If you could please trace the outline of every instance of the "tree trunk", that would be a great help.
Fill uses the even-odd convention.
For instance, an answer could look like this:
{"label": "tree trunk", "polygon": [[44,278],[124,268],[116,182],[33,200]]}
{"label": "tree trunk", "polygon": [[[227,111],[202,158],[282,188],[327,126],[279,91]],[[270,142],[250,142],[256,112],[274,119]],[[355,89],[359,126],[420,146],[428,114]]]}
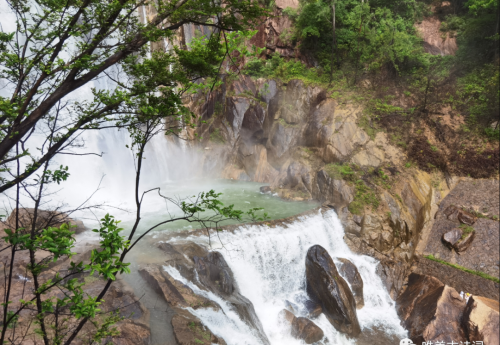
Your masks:
{"label": "tree trunk", "polygon": [[335,19],[335,0],[332,0],[332,17],[333,31],[332,48],[331,63],[331,67],[330,84],[332,83],[333,79],[333,72],[334,62],[335,56],[337,52],[336,41],[336,35],[335,28],[336,30]]}

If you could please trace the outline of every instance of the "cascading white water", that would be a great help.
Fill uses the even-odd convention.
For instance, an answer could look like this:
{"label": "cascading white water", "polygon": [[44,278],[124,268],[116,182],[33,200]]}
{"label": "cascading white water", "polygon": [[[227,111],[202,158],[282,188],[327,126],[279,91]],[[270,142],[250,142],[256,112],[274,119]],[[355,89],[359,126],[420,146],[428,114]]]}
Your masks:
{"label": "cascading white water", "polygon": [[[343,239],[344,233],[341,223],[333,211],[329,211],[324,214],[318,214],[302,218],[286,226],[277,226],[273,228],[265,226],[244,226],[232,233],[225,232],[220,235],[224,248],[217,248],[217,243],[212,247],[222,252],[233,273],[242,295],[251,300],[266,333],[272,345],[285,345],[301,344],[302,342],[291,337],[283,324],[279,322],[278,314],[284,307],[287,300],[298,305],[308,298],[305,289],[305,259],[307,251],[312,245],[318,244],[324,247],[333,258],[346,258],[355,264],[364,282],[364,294],[365,306],[357,312],[362,331],[377,329],[398,339],[406,338],[406,332],[400,325],[400,321],[396,313],[395,306],[376,273],[377,260],[370,257],[355,254],[349,250]],[[238,322],[236,315],[197,310],[195,314],[218,336],[222,336],[228,344],[243,344],[242,339],[246,339],[244,344],[258,344],[262,343],[252,334],[248,334],[244,337],[234,335],[234,324]],[[326,338],[333,344],[353,344],[353,340],[336,331],[323,314],[314,321],[324,332]],[[189,285],[171,266],[165,269],[176,278]],[[205,293],[205,297],[216,300],[212,295]],[[201,239],[192,238],[195,242]],[[240,333],[244,330],[238,327]]]}

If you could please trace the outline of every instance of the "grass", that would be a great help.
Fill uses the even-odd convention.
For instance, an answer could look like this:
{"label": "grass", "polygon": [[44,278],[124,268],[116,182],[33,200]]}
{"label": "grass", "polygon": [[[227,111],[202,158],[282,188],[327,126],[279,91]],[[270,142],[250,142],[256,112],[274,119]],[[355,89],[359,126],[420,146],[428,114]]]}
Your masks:
{"label": "grass", "polygon": [[483,272],[479,271],[472,270],[459,265],[453,264],[440,259],[436,258],[432,255],[426,255],[425,258],[434,261],[460,270],[492,281],[498,283],[500,283],[500,279],[489,275]]}
{"label": "grass", "polygon": [[335,164],[327,164],[324,168],[325,172],[332,178],[336,180],[352,180],[355,176],[355,174],[353,170],[349,164],[339,164],[333,163]]}
{"label": "grass", "polygon": [[373,120],[370,124],[370,119],[368,115],[363,115],[359,121],[358,126],[363,129],[366,133],[372,140],[376,138],[375,137],[378,131],[380,131],[374,127],[375,125]]}
{"label": "grass", "polygon": [[365,185],[362,180],[357,180],[355,184],[355,195],[354,200],[350,203],[348,207],[349,211],[353,214],[358,215],[362,214],[365,206],[372,206],[373,209],[377,209],[380,204],[380,200],[378,198],[376,194],[372,189]]}
{"label": "grass", "polygon": [[460,241],[464,239],[471,233],[475,231],[474,228],[465,224],[461,224],[460,227],[461,228],[463,233],[461,237]]}

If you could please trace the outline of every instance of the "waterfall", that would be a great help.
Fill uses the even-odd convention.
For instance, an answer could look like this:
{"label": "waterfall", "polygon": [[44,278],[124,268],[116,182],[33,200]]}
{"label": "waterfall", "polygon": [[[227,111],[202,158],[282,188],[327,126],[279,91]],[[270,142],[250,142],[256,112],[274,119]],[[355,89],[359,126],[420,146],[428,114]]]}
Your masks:
{"label": "waterfall", "polygon": [[[406,332],[400,325],[394,303],[376,273],[377,260],[367,256],[353,254],[343,240],[344,232],[341,224],[333,210],[298,219],[291,224],[272,227],[252,225],[242,226],[233,233],[225,232],[219,234],[224,247],[214,245],[213,249],[221,252],[232,270],[241,294],[250,299],[272,345],[286,345],[301,344],[302,342],[292,338],[284,327],[278,320],[278,313],[285,308],[285,300],[300,305],[308,298],[305,289],[305,259],[307,251],[312,245],[319,244],[325,248],[333,258],[346,258],[355,264],[364,282],[364,294],[365,306],[357,311],[358,317],[363,333],[373,330],[391,340],[406,338]],[[239,322],[236,315],[197,310],[195,314],[218,336],[222,337],[229,344],[246,344],[261,344],[250,332],[245,336],[235,336],[235,330],[241,333],[245,328],[233,326]],[[330,344],[351,344],[355,341],[336,331],[323,314],[314,321],[323,331]],[[171,267],[164,268],[176,278],[195,289],[193,284],[186,281]],[[204,292],[206,297],[215,300],[213,296]],[[302,311],[295,316],[306,316]],[[191,238],[196,242],[200,239]],[[207,242],[207,238],[201,240]]]}

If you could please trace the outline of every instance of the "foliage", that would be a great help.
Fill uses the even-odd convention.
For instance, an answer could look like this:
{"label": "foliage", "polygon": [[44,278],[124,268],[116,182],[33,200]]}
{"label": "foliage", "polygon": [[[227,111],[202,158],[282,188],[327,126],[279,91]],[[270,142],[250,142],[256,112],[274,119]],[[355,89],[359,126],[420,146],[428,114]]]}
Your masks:
{"label": "foliage", "polygon": [[478,276],[492,281],[498,283],[500,283],[500,279],[496,277],[491,276],[483,272],[469,269],[459,265],[450,263],[446,261],[437,258],[432,255],[423,256],[428,259],[460,270],[469,273],[473,274]]}
{"label": "foliage", "polygon": [[[423,51],[418,44],[419,40],[413,27],[414,20],[421,11],[421,6],[410,0],[361,2],[353,0],[336,2],[336,25],[337,59],[344,63],[349,63],[357,67],[362,65],[364,70],[373,71],[389,62],[397,70],[406,69],[418,63]],[[317,0],[315,1],[302,1],[298,17],[295,22],[295,38],[300,41],[301,49],[305,52],[312,52],[325,70],[330,70],[332,66],[330,66],[333,36],[331,8],[331,1]]]}
{"label": "foliage", "polygon": [[[499,103],[500,93],[500,71],[497,64],[487,64],[477,68],[458,80],[457,97],[458,104],[463,106],[467,113],[467,121],[471,124],[482,123],[488,126],[494,120],[498,121],[498,115],[500,111]],[[489,133],[493,134],[491,130]]]}
{"label": "foliage", "polygon": [[[193,126],[193,114],[181,103],[184,93],[199,90],[200,80],[211,80],[210,88],[216,85],[221,67],[234,68],[233,55],[252,56],[263,51],[255,48],[249,50],[244,43],[256,32],[247,30],[269,13],[256,2],[245,0],[224,0],[216,2],[206,0],[166,1],[104,1],[92,0],[27,2],[23,0],[7,1],[13,25],[2,25],[0,32],[0,78],[2,86],[0,103],[0,193],[14,188],[15,219],[19,219],[20,193],[28,195],[34,204],[34,221],[26,228],[14,226],[5,230],[5,249],[10,256],[4,266],[1,342],[19,343],[19,333],[12,337],[20,323],[45,344],[71,344],[88,321],[94,326],[85,328],[87,340],[99,342],[118,333],[112,325],[123,318],[114,313],[100,314],[105,295],[117,274],[130,272],[125,256],[146,234],[162,224],[181,219],[216,227],[225,220],[266,219],[257,208],[244,212],[222,204],[214,190],[186,200],[169,199],[184,212],[178,217],[166,219],[135,237],[141,218],[141,205],[146,194],[160,189],[152,189],[140,194],[141,171],[145,147],[155,134],[178,134],[182,126]],[[125,238],[118,222],[110,214],[102,218],[100,227],[94,230],[100,237],[99,247],[91,252],[90,261],[69,262],[67,269],[57,273],[47,270],[50,261],[60,264],[72,259],[75,242],[74,233],[69,225],[38,227],[36,219],[39,206],[48,204],[46,186],[63,183],[70,175],[68,167],[52,168],[51,161],[57,154],[75,154],[70,149],[83,146],[83,140],[79,140],[83,132],[104,128],[126,128],[131,138],[130,150],[134,153],[136,178],[135,189],[136,221]],[[14,278],[12,270],[20,251],[26,251],[30,258],[27,268],[30,278],[32,298],[11,294]],[[175,45],[177,30],[190,23],[210,27],[211,34],[193,39],[187,47]],[[96,292],[86,291],[85,283],[92,280],[73,277],[86,271],[98,277],[106,284]],[[143,12],[143,5],[154,9],[154,15],[144,23],[138,20],[137,12]],[[91,91],[88,98],[78,99],[73,92],[86,88]],[[106,78],[108,86],[104,89],[90,83]],[[39,252],[49,253],[47,258],[39,260]],[[156,49],[167,42],[170,49]]]}
{"label": "foliage", "polygon": [[359,215],[363,213],[365,206],[371,206],[373,210],[377,209],[380,204],[380,201],[375,192],[364,183],[363,180],[356,180],[355,183],[355,193],[354,200],[350,203],[348,207],[349,211],[353,214]]}
{"label": "foliage", "polygon": [[475,231],[475,229],[473,227],[466,224],[461,224],[460,227],[463,233],[460,240],[462,240],[466,238],[469,234]]}
{"label": "foliage", "polygon": [[334,163],[336,164],[327,164],[324,169],[330,177],[337,180],[341,180],[343,179],[348,180],[352,180],[355,176],[355,174],[353,170],[349,164],[338,164]]}

